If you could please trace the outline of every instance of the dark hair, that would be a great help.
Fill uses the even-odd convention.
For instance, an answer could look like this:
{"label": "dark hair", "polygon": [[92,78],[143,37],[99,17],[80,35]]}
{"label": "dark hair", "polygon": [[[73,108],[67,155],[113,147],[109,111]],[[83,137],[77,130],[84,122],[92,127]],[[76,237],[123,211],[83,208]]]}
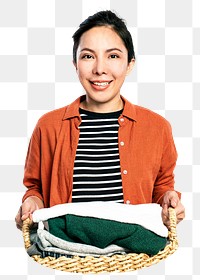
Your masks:
{"label": "dark hair", "polygon": [[74,41],[73,52],[73,60],[75,64],[77,59],[76,55],[82,34],[87,31],[94,27],[103,26],[108,26],[112,28],[118,35],[122,40],[128,52],[128,62],[132,62],[130,61],[135,58],[134,48],[131,35],[127,28],[125,23],[123,19],[119,18],[116,14],[109,10],[105,11],[101,11],[89,17],[79,25],[79,29],[76,31],[72,37]]}

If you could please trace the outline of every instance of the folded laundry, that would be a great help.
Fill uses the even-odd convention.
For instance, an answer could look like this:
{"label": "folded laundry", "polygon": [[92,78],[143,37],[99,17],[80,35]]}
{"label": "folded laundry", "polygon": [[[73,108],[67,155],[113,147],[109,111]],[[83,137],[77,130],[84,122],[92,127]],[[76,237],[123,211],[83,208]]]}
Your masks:
{"label": "folded laundry", "polygon": [[[168,233],[167,229],[163,224],[161,216],[161,207],[157,204],[126,205],[113,202],[87,202],[82,203],[70,203],[58,205],[48,208],[37,210],[33,213],[33,222],[39,222],[39,227],[35,241],[29,250],[30,256],[37,252],[42,256],[51,255],[62,256],[60,255],[71,256],[78,255],[83,257],[88,255],[97,256],[105,255],[110,256],[115,254],[138,253],[145,253],[149,255],[155,255],[166,246]],[[42,220],[47,226],[48,231],[40,227]]]}
{"label": "folded laundry", "polygon": [[166,246],[167,238],[160,236],[138,224],[123,223],[116,221],[104,219],[89,217],[85,217],[68,214],[66,215],[49,219],[48,222],[49,228],[49,232],[58,237],[66,241],[71,242],[76,242],[89,245],[95,246],[102,249],[112,244],[118,245],[131,251],[135,253],[145,253],[151,255],[155,255]]}
{"label": "folded laundry", "polygon": [[31,238],[32,246],[28,248],[27,253],[31,256],[36,255],[40,255],[41,257],[52,256],[57,258],[61,256],[71,257],[77,255],[81,257],[90,256],[98,257],[103,256],[111,256],[117,254],[125,254],[130,252],[129,250],[119,246],[115,245],[110,245],[103,249],[93,246],[79,243],[69,242],[61,239],[53,235],[46,230],[42,229],[38,229],[37,232],[31,232]]}
{"label": "folded laundry", "polygon": [[160,205],[154,203],[148,204],[131,205],[123,204],[112,202],[105,202],[91,202],[69,203],[57,205],[50,208],[46,208],[37,210],[33,213],[33,221],[36,222],[45,221],[52,218],[69,214],[86,217],[90,217],[99,218],[121,222],[123,223],[138,224],[148,229],[161,236],[166,237],[168,236],[168,229],[164,225],[162,221],[161,214],[162,209]]}

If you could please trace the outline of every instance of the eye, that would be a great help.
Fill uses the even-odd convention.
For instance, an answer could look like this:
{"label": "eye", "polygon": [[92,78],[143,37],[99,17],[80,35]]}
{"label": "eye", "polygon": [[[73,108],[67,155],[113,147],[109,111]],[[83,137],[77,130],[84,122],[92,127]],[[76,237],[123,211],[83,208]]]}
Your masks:
{"label": "eye", "polygon": [[111,54],[110,57],[112,59],[119,58],[119,56],[115,54]]}
{"label": "eye", "polygon": [[91,59],[93,58],[92,55],[86,54],[82,56],[82,59],[88,59],[86,60]]}

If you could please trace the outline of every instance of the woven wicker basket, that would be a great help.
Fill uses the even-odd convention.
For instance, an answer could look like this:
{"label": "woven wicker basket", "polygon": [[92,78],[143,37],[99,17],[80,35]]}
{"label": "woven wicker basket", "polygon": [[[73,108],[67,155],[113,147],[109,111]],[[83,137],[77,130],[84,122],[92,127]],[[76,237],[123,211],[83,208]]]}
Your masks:
{"label": "woven wicker basket", "polygon": [[[31,256],[35,261],[45,266],[50,268],[72,273],[94,273],[117,272],[126,272],[140,269],[144,267],[148,267],[159,262],[175,252],[178,247],[178,243],[176,231],[176,216],[175,212],[173,208],[169,208],[170,224],[170,229],[168,233],[168,243],[164,249],[154,256],[150,256],[146,254],[142,253],[138,254],[134,253],[129,253],[125,255],[114,255],[110,257],[105,256],[99,257],[88,256],[83,258],[84,257],[75,256],[71,258],[63,257],[56,258],[52,257],[48,257],[42,258],[38,255]],[[23,222],[23,227],[22,229],[25,247],[27,249],[31,246],[30,237],[30,230],[32,222],[29,218]]]}

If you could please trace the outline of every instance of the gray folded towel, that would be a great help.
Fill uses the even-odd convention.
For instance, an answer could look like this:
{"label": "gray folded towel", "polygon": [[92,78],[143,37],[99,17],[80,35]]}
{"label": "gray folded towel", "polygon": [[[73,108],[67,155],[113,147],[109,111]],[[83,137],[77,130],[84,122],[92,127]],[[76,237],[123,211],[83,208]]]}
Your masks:
{"label": "gray folded towel", "polygon": [[81,257],[90,256],[99,257],[104,255],[107,256],[111,256],[115,254],[125,254],[130,252],[130,251],[124,248],[117,245],[110,245],[103,249],[98,248],[94,246],[84,244],[65,241],[57,237],[56,237],[47,231],[42,229],[38,229],[37,234],[32,232],[31,237],[31,242],[34,244],[29,248],[28,248],[27,252],[30,256],[35,255],[45,256],[44,251],[47,255],[51,255],[48,253],[53,253],[55,256],[57,253],[57,256],[62,255],[71,256],[75,256],[77,255]]}

